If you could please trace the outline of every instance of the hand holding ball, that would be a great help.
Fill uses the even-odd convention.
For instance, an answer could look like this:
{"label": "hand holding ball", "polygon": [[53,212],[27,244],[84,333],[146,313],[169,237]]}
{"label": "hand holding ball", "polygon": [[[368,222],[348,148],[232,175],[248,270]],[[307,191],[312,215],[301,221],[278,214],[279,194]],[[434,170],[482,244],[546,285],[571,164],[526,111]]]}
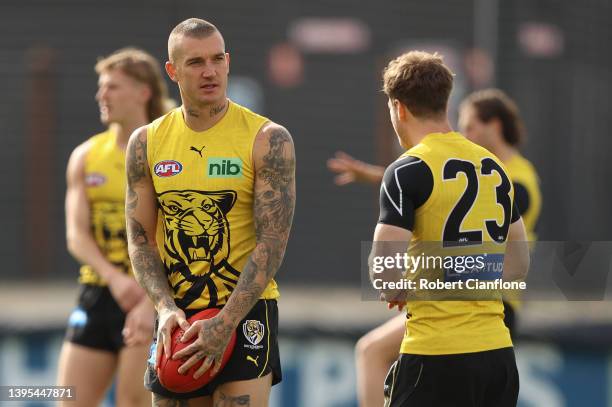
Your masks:
{"label": "hand holding ball", "polygon": [[[171,342],[171,353],[170,358],[162,352],[161,360],[157,367],[157,373],[161,384],[170,391],[181,393],[190,392],[202,387],[210,382],[223,368],[227,363],[230,358],[236,342],[236,333],[234,332],[223,354],[219,371],[213,375],[213,366],[210,366],[205,373],[196,379],[194,379],[194,374],[201,366],[204,361],[204,358],[191,367],[185,374],[179,374],[178,369],[189,357],[181,359],[173,360],[171,356],[190,345],[198,339],[197,335],[193,336],[187,343],[180,342],[185,331],[179,327],[173,331]],[[200,320],[204,320],[212,318],[218,314],[221,310],[214,308],[201,311],[188,319],[190,325]]]}

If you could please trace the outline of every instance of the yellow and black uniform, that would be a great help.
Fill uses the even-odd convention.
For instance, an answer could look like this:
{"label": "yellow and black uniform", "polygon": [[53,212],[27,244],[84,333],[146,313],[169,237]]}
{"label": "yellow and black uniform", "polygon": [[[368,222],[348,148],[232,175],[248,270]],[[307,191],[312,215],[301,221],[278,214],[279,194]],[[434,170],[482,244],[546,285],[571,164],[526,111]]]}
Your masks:
{"label": "yellow and black uniform", "polygon": [[[107,260],[131,274],[131,268],[127,249],[124,204],[126,184],[125,167],[125,152],[117,146],[117,136],[111,129],[89,138],[84,168],[86,194],[90,208],[90,216],[91,232],[101,252]],[[123,345],[122,332],[125,315],[115,301],[101,276],[90,265],[81,265],[79,281],[81,286],[77,308],[71,314],[68,325],[67,340],[85,346],[117,352]]]}
{"label": "yellow and black uniform", "polygon": [[[539,178],[533,165],[519,153],[516,153],[508,160],[504,162],[506,168],[514,186],[516,207],[523,220],[528,239],[532,247],[538,239],[535,230],[540,213],[542,200],[539,185]],[[514,337],[514,327],[516,323],[516,310],[520,308],[521,302],[517,293],[516,298],[504,300],[504,321],[509,328],[512,336]]]}
{"label": "yellow and black uniform", "polygon": [[540,214],[542,201],[539,185],[539,178],[533,165],[525,158],[521,154],[516,153],[507,161],[504,164],[513,183],[515,192],[515,202],[518,210],[523,220],[529,241],[534,242],[538,239],[535,232],[535,228]]}
{"label": "yellow and black uniform", "polygon": [[[424,246],[437,243],[443,252],[452,256],[483,255],[495,264],[502,265],[509,225],[520,218],[514,203],[514,191],[504,166],[494,155],[455,132],[430,134],[387,168],[381,188],[379,222],[410,230],[413,236],[408,249],[409,256],[417,257]],[[504,311],[500,293],[483,300],[444,301],[431,299],[425,289],[407,302],[408,316],[400,357],[390,372],[386,385],[388,406],[419,405],[454,405],[510,406],[515,404],[518,393],[518,378],[510,334],[503,321]],[[421,267],[405,277],[416,282],[434,277],[447,281],[464,278],[461,272],[445,266],[434,270]],[[482,275],[477,278],[501,279],[501,267],[493,267],[497,272]],[[481,403],[471,404],[477,398]]]}
{"label": "yellow and black uniform", "polygon": [[[227,302],[256,244],[253,211],[255,173],[253,159],[253,145],[258,132],[268,119],[230,101],[224,117],[210,129],[198,133],[187,126],[180,107],[148,125],[147,144],[147,157],[160,210],[157,234],[158,247],[176,303],[189,316],[202,309],[221,307]],[[177,398],[191,398],[212,393],[216,385],[229,381],[253,379],[273,371],[273,383],[280,382],[280,363],[278,359],[276,301],[279,295],[276,283],[273,279],[264,291],[258,303],[240,325],[235,349],[229,363],[213,382],[198,391],[187,394],[171,394],[159,384],[151,364],[147,377],[147,387],[156,393]]]}

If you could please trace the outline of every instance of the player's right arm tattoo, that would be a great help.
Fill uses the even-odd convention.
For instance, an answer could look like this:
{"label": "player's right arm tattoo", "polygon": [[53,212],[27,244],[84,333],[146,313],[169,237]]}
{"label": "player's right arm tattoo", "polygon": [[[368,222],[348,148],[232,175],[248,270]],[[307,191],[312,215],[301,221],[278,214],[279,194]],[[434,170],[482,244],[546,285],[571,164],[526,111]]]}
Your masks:
{"label": "player's right arm tattoo", "polygon": [[135,131],[130,138],[127,149],[126,166],[127,173],[126,212],[128,247],[134,273],[139,283],[146,291],[158,310],[162,307],[175,307],[172,294],[160,256],[155,241],[155,235],[157,220],[157,206],[147,161],[147,132],[145,127]]}

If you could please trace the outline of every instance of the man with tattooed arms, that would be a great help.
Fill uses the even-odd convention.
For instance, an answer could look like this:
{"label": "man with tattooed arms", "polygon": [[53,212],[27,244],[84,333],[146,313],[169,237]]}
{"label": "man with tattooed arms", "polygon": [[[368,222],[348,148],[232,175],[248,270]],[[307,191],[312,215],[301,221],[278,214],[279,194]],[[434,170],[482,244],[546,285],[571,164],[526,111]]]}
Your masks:
{"label": "man with tattooed arms", "polygon": [[[295,201],[295,158],[292,138],[285,128],[229,100],[226,94],[230,58],[219,30],[209,22],[193,18],[179,23],[171,32],[168,43],[169,61],[165,63],[168,75],[179,87],[182,106],[134,132],[128,144],[127,165],[128,184],[126,205],[129,251],[135,275],[154,303],[158,314],[157,336],[145,378],[145,386],[153,392],[153,406],[267,406],[271,387],[281,380],[277,333],[278,318],[276,299],[280,294],[273,278],[283,259],[292,221]],[[172,393],[160,385],[155,368],[163,353],[176,359],[187,359],[178,370],[182,374],[199,361],[204,361],[193,377],[200,377],[209,367],[218,370],[222,355],[233,331],[237,331],[237,341],[231,358],[222,371],[206,386],[190,393]],[[179,326],[184,329],[183,342],[197,337],[194,343],[174,355],[170,354],[171,332]],[[186,319],[203,309],[222,308],[214,318],[189,324]]]}

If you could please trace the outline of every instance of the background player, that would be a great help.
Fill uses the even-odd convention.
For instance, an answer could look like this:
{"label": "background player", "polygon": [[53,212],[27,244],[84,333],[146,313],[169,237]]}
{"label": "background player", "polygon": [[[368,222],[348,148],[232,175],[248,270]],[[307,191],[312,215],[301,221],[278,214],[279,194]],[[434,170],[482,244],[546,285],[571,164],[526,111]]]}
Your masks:
{"label": "background player", "polygon": [[133,278],[127,250],[124,209],[125,195],[125,151],[130,132],[163,114],[168,103],[166,86],[162,76],[159,62],[142,50],[130,48],[120,50],[99,61],[94,68],[99,75],[97,99],[99,105],[101,122],[109,126],[108,130],[92,137],[75,149],[70,158],[67,171],[66,222],[68,248],[73,257],[82,264],[80,271],[80,291],[78,305],[71,315],[59,362],[58,384],[77,387],[77,401],[66,402],[71,406],[93,406],[101,402],[115,374],[117,374],[116,406],[149,405],[148,392],[144,389],[141,378],[146,366],[147,353],[154,321],[154,310],[144,291]]}
{"label": "background player", "polygon": [[[485,147],[502,161],[512,180],[515,192],[515,201],[519,212],[523,218],[529,242],[534,242],[536,238],[535,229],[541,206],[541,196],[538,177],[533,165],[521,155],[518,149],[524,138],[524,132],[518,109],[513,101],[502,91],[495,89],[488,89],[472,93],[461,103],[459,123],[461,131],[468,139]],[[361,406],[374,406],[383,404],[383,397],[380,390],[389,367],[397,356],[405,328],[405,316],[401,314],[368,333],[359,340],[356,347],[356,357],[359,401]],[[336,184],[343,185],[352,182],[361,182],[377,184],[383,179],[384,167],[368,164],[355,159],[344,152],[340,152],[327,163],[330,169],[339,174],[336,178]],[[515,309],[518,305],[518,301],[512,301],[512,304],[504,303],[504,322],[514,334],[515,320]]]}
{"label": "background player", "polygon": [[538,239],[535,230],[540,213],[542,201],[538,175],[532,163],[522,156],[518,149],[524,141],[524,130],[522,121],[517,107],[513,100],[500,90],[496,89],[485,89],[471,94],[462,102],[460,107],[459,126],[463,134],[470,140],[484,147],[500,159],[509,173],[515,190],[515,201],[525,225],[529,241],[534,242]]}
{"label": "background player", "polygon": [[[386,255],[381,242],[395,242],[394,251],[408,251],[408,255],[419,255],[422,249],[415,246],[417,242],[441,242],[445,248],[450,247],[453,255],[486,255],[504,259],[503,279],[512,281],[526,277],[529,261],[528,248],[523,223],[514,205],[512,185],[500,161],[487,150],[469,141],[460,134],[452,131],[447,118],[447,105],[454,76],[437,55],[414,51],[392,60],[384,71],[384,90],[389,98],[388,104],[392,123],[401,145],[409,150],[385,170],[380,196],[380,217],[374,233],[373,256]],[[518,398],[518,374],[509,332],[503,321],[503,303],[490,297],[486,300],[437,301],[427,296],[405,302],[409,314],[398,360],[388,374],[385,384],[385,405],[392,406],[418,405],[515,406]],[[406,291],[399,293],[383,290],[384,297],[392,304],[404,305]],[[422,267],[409,277],[414,280],[431,279],[432,270]],[[403,278],[405,270],[398,269],[387,270],[385,277],[398,281]],[[439,278],[447,281],[455,271],[441,269]]]}
{"label": "background player", "polygon": [[[136,276],[155,304],[159,317],[155,361],[163,355],[188,359],[179,370],[181,374],[198,361],[204,361],[194,376],[198,377],[211,365],[216,369],[232,332],[238,327],[236,346],[228,363],[216,378],[203,388],[187,394],[175,394],[162,387],[157,378],[152,360],[145,378],[147,387],[154,391],[154,405],[168,405],[191,400],[191,404],[223,406],[236,405],[265,406],[268,402],[270,387],[281,379],[277,339],[277,286],[273,279],[283,258],[292,221],[295,199],[295,162],[292,138],[286,129],[228,100],[226,95],[229,61],[222,35],[214,25],[199,19],[189,19],[174,27],[168,42],[169,59],[166,69],[171,79],[178,84],[183,105],[151,124],[136,131],[130,138],[127,160],[128,180],[128,196],[126,207],[129,249]],[[183,340],[198,337],[193,344],[174,355],[170,354],[170,333],[179,325],[186,330]],[[184,318],[209,307],[223,307],[217,317],[189,325]],[[158,225],[158,207],[162,216]]]}

